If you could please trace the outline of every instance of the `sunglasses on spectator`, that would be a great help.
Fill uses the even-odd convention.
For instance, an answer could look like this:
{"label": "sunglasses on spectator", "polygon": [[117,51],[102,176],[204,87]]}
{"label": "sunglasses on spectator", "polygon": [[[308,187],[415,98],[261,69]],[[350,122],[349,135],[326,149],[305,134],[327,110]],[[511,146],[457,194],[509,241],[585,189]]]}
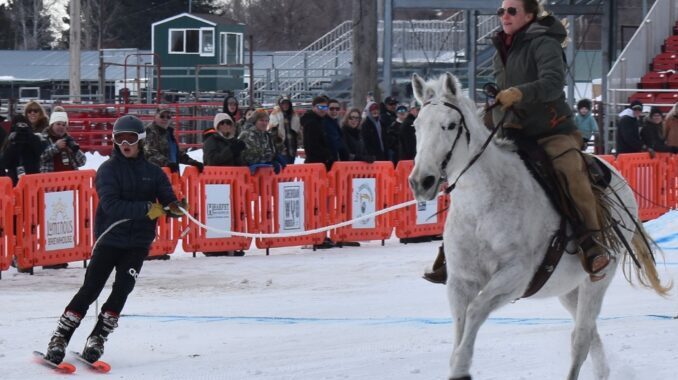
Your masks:
{"label": "sunglasses on spectator", "polygon": [[334,111],[339,111],[340,109],[340,107],[329,107],[329,110]]}
{"label": "sunglasses on spectator", "polygon": [[162,119],[168,120],[172,119],[172,116],[168,114],[161,114],[159,117]]}
{"label": "sunglasses on spectator", "polygon": [[28,109],[27,108],[26,113],[39,113],[41,112],[37,109]]}
{"label": "sunglasses on spectator", "polygon": [[359,116],[351,116],[350,115],[349,120],[359,120],[362,118]]}
{"label": "sunglasses on spectator", "polygon": [[113,134],[114,144],[121,145],[126,142],[129,145],[134,145],[138,143],[140,139],[145,138],[145,132],[141,134],[134,132],[120,132]]}
{"label": "sunglasses on spectator", "polygon": [[320,110],[326,111],[330,108],[326,105],[317,105],[316,107]]}
{"label": "sunglasses on spectator", "polygon": [[224,120],[220,122],[219,121],[218,126],[225,125],[232,126],[233,124],[234,123],[230,120]]}
{"label": "sunglasses on spectator", "polygon": [[513,7],[503,8],[499,7],[501,8],[498,8],[496,13],[498,17],[502,17],[505,13],[507,13],[511,16],[516,16],[518,12],[517,8]]}

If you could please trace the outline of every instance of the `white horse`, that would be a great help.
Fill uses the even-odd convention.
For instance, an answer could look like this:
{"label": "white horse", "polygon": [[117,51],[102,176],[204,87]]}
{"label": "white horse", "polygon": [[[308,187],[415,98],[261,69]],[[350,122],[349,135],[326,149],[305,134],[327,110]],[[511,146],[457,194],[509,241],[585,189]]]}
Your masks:
{"label": "white horse", "polygon": [[[492,311],[522,296],[543,259],[552,235],[558,229],[560,218],[542,189],[516,153],[506,147],[511,144],[492,142],[459,179],[451,196],[451,203],[444,231],[444,245],[448,274],[447,289],[455,327],[454,348],[450,363],[452,380],[471,379],[470,370],[475,340],[480,327]],[[415,122],[417,145],[415,165],[409,179],[415,198],[421,201],[435,199],[443,179],[455,180],[490,136],[490,132],[481,122],[474,103],[461,92],[461,86],[454,76],[448,73],[427,82],[415,74],[412,79],[415,97],[423,105]],[[614,258],[604,271],[607,277],[594,283],[583,269],[578,256],[565,253],[550,279],[534,297],[557,296],[576,322],[571,339],[572,362],[567,379],[576,380],[590,349],[595,379],[608,379],[609,370],[596,324],[604,295],[619,264]],[[614,171],[610,186],[620,197],[610,196],[613,204],[611,212],[642,266],[635,271],[641,283],[664,295],[670,289],[659,282],[651,251],[643,242],[642,227],[637,217],[637,206],[631,189],[618,172]],[[613,257],[623,259],[624,264],[630,263],[627,250],[619,249]],[[569,252],[577,247],[568,247]]]}

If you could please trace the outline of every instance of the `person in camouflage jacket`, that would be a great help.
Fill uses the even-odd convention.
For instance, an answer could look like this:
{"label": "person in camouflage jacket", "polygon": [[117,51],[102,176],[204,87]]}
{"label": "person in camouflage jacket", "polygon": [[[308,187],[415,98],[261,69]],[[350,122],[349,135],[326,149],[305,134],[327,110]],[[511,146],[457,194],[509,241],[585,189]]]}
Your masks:
{"label": "person in camouflage jacket", "polygon": [[144,147],[144,154],[148,161],[162,167],[168,167],[173,172],[178,172],[180,163],[197,167],[200,172],[202,172],[204,165],[200,162],[191,158],[186,152],[180,149],[174,134],[174,128],[170,127],[171,119],[171,110],[163,105],[157,108],[153,123],[146,126],[146,137]]}
{"label": "person in camouflage jacket", "polygon": [[266,110],[262,109],[257,109],[251,118],[254,128],[248,129],[241,133],[238,139],[244,142],[246,146],[240,157],[252,168],[256,168],[257,164],[268,164],[273,165],[275,173],[279,173],[286,164],[286,159],[277,153],[270,134],[266,131],[269,120],[269,116]]}

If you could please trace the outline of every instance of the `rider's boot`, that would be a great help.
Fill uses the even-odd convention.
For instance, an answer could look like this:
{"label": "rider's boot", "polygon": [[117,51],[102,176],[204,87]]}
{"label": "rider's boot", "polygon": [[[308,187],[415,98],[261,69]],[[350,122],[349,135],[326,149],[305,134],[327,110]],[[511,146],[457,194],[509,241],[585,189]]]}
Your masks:
{"label": "rider's boot", "polygon": [[104,343],[107,339],[108,335],[118,326],[118,321],[119,315],[113,312],[105,311],[100,314],[96,325],[87,340],[81,356],[86,360],[92,363],[98,360],[104,354]]}
{"label": "rider's boot", "polygon": [[608,266],[610,262],[610,257],[608,252],[592,234],[584,239],[581,243],[582,255],[581,253],[582,264],[586,272],[590,274],[591,279],[593,282],[601,280],[605,277],[605,274],[601,274],[599,273]]}
{"label": "rider's boot", "polygon": [[435,260],[431,270],[424,273],[423,278],[433,283],[445,284],[447,279],[446,259],[445,258],[444,247],[442,244],[439,248],[438,254]]}
{"label": "rider's boot", "polygon": [[57,328],[51,338],[45,355],[45,359],[57,364],[61,363],[65,355],[65,350],[75,330],[79,325],[82,319],[80,315],[71,311],[66,310],[60,317]]}

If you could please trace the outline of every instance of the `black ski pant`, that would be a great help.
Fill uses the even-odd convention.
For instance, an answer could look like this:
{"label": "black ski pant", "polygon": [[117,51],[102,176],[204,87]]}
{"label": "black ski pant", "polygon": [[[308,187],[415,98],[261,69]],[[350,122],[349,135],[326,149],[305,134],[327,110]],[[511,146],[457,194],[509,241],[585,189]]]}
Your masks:
{"label": "black ski pant", "polygon": [[144,260],[149,253],[149,249],[139,248],[121,248],[99,245],[94,251],[85,275],[84,283],[68,305],[66,309],[76,313],[84,317],[90,305],[96,300],[103,289],[114,268],[116,272],[111,294],[101,308],[101,312],[108,311],[120,315],[128,296],[132,291],[135,285],[136,279],[140,272]]}

